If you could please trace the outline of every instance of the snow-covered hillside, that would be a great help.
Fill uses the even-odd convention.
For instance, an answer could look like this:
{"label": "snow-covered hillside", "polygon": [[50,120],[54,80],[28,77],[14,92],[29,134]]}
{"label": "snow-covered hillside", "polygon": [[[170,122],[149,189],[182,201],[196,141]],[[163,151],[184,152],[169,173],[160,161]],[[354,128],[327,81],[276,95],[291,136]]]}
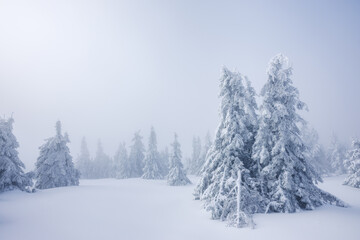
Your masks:
{"label": "snow-covered hillside", "polygon": [[[337,196],[349,204],[350,208],[342,208],[331,206],[322,207],[315,210],[291,214],[260,214],[254,215],[254,220],[257,224],[255,229],[226,227],[226,223],[210,220],[210,214],[202,210],[201,202],[193,200],[194,185],[174,187],[168,186],[164,180],[127,179],[123,180],[108,179],[96,180],[81,180],[79,187],[67,187],[45,190],[39,190],[33,194],[17,191],[5,192],[0,195],[0,240],[7,240],[41,240],[104,239],[108,240],[157,239],[172,240],[225,239],[293,239],[340,239],[355,240],[359,239],[358,229],[360,225],[360,190],[341,185],[345,176],[325,178],[321,188]],[[198,179],[193,177],[191,182],[196,183]]]}

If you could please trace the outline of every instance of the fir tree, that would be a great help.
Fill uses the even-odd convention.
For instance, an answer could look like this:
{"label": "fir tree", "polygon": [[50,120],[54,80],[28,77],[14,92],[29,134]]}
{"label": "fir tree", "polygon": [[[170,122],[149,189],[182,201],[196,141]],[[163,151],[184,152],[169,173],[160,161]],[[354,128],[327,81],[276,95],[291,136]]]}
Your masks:
{"label": "fir tree", "polygon": [[201,150],[202,152],[201,146],[201,142],[200,137],[193,137],[192,148],[192,155],[189,166],[188,171],[189,174],[194,174],[194,175],[198,173],[201,166]]}
{"label": "fir tree", "polygon": [[47,139],[45,144],[40,147],[40,154],[37,160],[36,165],[36,187],[40,189],[45,189],[66,186],[79,185],[79,180],[80,174],[78,170],[74,168],[74,166],[67,143],[69,143],[69,140],[67,134],[62,135],[61,130],[61,124],[59,120],[56,124],[56,134],[54,137]]}
{"label": "fir tree", "polygon": [[357,188],[360,188],[360,141],[355,139],[352,143],[352,150],[349,151],[347,160],[345,161],[345,165],[348,169],[349,173],[348,177],[345,179],[344,184],[347,185]]}
{"label": "fir tree", "polygon": [[309,128],[307,124],[303,125],[303,126],[301,130],[301,137],[302,137],[307,150],[306,153],[306,159],[308,159],[310,164],[314,167],[315,171],[322,176],[326,176],[330,175],[331,171],[331,167],[330,163],[327,158],[326,155],[325,151],[322,145],[320,144],[318,138],[319,140],[318,134],[315,129],[311,128]]}
{"label": "fir tree", "polygon": [[296,111],[303,109],[307,106],[299,99],[298,90],[293,86],[291,78],[292,70],[286,57],[279,53],[271,60],[267,71],[268,79],[262,90],[263,103],[260,110],[261,112],[259,128],[253,148],[253,158],[257,163],[259,175],[261,183],[261,193],[266,200],[267,206],[266,212],[294,212],[301,209],[309,210],[327,203],[345,206],[342,202],[330,194],[323,191],[315,186],[313,182],[322,181],[320,177],[306,158],[306,147],[303,141],[297,123],[305,122]]}
{"label": "fir tree", "polygon": [[166,148],[160,153],[160,161],[161,165],[160,163],[161,168],[162,176],[167,176],[167,175],[169,172],[169,160],[170,162],[169,157],[170,159],[169,154],[169,152],[168,147],[164,147]]}
{"label": "fir tree", "polygon": [[[244,86],[245,77],[239,73],[230,71],[224,67],[220,81],[220,95],[221,99],[220,112],[221,121],[216,133],[214,142],[207,154],[206,162],[203,168],[201,178],[195,192],[195,198],[205,201],[205,208],[211,211],[213,219],[218,219],[232,223],[236,222],[238,226],[244,226],[251,223],[251,214],[255,212],[260,212],[264,209],[255,179],[251,177],[249,168],[253,165],[251,158],[251,150],[248,149],[253,139],[253,133],[249,124],[252,124],[252,116],[248,115],[246,107],[251,105],[248,101],[246,88]],[[240,198],[237,197],[241,189]],[[241,200],[241,204],[237,203]]]}
{"label": "fir tree", "polygon": [[133,144],[131,147],[129,158],[131,163],[131,172],[130,176],[133,177],[140,177],[143,175],[144,161],[144,150],[145,152],[144,146],[142,141],[142,137],[138,131],[134,135],[133,140]]}
{"label": "fir tree", "polygon": [[25,167],[23,163],[19,158],[17,149],[19,145],[16,138],[12,132],[13,128],[13,118],[6,119],[0,118],[0,192],[11,190],[16,188],[22,190],[30,191],[31,179],[23,172]]}
{"label": "fir tree", "polygon": [[162,174],[162,170],[160,164],[160,156],[157,149],[157,143],[156,134],[154,129],[152,126],[150,134],[148,149],[144,160],[145,166],[144,166],[142,178],[147,179],[159,179],[163,178]]}
{"label": "fir tree", "polygon": [[120,144],[118,149],[114,157],[115,171],[116,172],[115,177],[119,179],[128,178],[132,177],[131,176],[131,164],[128,157],[125,143],[121,143],[123,144]]}
{"label": "fir tree", "polygon": [[176,186],[183,185],[191,184],[191,182],[187,177],[183,168],[183,165],[181,161],[182,157],[181,149],[180,148],[180,144],[177,139],[177,134],[175,134],[174,141],[172,145],[172,152],[170,162],[170,168],[169,173],[167,176],[167,183],[172,186]]}
{"label": "fir tree", "polygon": [[81,151],[79,156],[77,160],[77,164],[76,166],[79,171],[80,171],[81,177],[87,179],[87,178],[91,178],[92,174],[92,163],[90,158],[90,154],[88,149],[87,144],[85,137],[83,137],[81,144]]}
{"label": "fir tree", "polygon": [[104,152],[101,140],[98,140],[98,144],[96,154],[94,161],[94,178],[109,178],[114,177],[115,173],[112,160],[111,160],[109,156]]}
{"label": "fir tree", "polygon": [[346,169],[344,165],[344,162],[346,158],[346,149],[344,145],[340,143],[336,135],[334,134],[333,134],[331,142],[331,144],[328,155],[329,161],[331,165],[332,171],[335,175],[339,175],[344,174],[346,173]]}

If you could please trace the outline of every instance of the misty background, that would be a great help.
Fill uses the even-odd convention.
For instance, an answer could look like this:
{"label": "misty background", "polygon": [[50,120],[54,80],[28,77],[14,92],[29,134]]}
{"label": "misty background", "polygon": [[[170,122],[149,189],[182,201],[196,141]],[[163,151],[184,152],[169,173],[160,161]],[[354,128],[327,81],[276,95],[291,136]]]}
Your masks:
{"label": "misty background", "polygon": [[69,132],[71,152],[75,160],[80,149],[81,138],[85,135],[92,155],[96,152],[97,139],[101,139],[106,153],[113,156],[120,142],[126,141],[128,147],[135,131],[140,130],[146,147],[151,125],[156,129],[159,150],[172,141],[174,132],[178,133],[184,157],[191,155],[192,136],[198,135],[203,138],[208,130],[213,137],[218,123],[218,90],[220,70],[223,65],[247,75],[258,93],[266,81],[265,71],[270,58],[280,52],[288,56],[294,68],[293,82],[300,92],[300,97],[309,106],[309,112],[302,114],[319,133],[321,142],[327,145],[334,131],[344,143],[349,143],[352,137],[360,137],[360,93],[360,2],[355,1],[164,1],[36,1],[0,0],[0,114],[9,117],[13,114],[15,120],[14,131],[20,145],[20,157],[28,169],[32,169],[39,153],[38,147],[43,144],[45,139],[55,134],[55,122],[61,119],[64,131]]}

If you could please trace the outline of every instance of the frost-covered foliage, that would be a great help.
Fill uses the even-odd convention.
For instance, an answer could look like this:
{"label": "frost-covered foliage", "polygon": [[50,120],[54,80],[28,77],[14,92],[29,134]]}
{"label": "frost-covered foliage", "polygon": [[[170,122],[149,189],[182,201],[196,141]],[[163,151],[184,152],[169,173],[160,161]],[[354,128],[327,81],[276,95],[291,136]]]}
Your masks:
{"label": "frost-covered foliage", "polygon": [[90,158],[90,154],[88,149],[87,144],[85,137],[83,137],[81,144],[81,149],[80,154],[77,159],[76,166],[79,171],[80,171],[81,177],[85,179],[90,178],[92,177],[93,169],[94,171],[92,162]]}
{"label": "frost-covered foliage", "polygon": [[133,145],[131,146],[129,158],[131,163],[131,171],[130,176],[133,177],[140,177],[143,175],[144,161],[144,155],[145,149],[142,141],[142,137],[139,132],[134,133],[133,141]]}
{"label": "frost-covered foliage", "polygon": [[344,184],[347,185],[358,188],[360,188],[360,141],[355,139],[352,143],[352,150],[349,151],[347,160],[345,161],[345,165],[347,168],[349,172],[349,176],[345,179]]}
{"label": "frost-covered foliage", "polygon": [[160,153],[160,159],[161,165],[160,163],[161,168],[162,176],[167,176],[167,175],[169,172],[169,167],[170,159],[168,147],[164,147],[166,148]]}
{"label": "frost-covered foliage", "polygon": [[344,165],[344,162],[346,158],[346,150],[345,146],[341,143],[339,141],[336,135],[333,135],[331,140],[331,144],[329,149],[328,152],[328,161],[330,162],[333,174],[338,175],[344,174],[346,173],[346,169]]}
{"label": "frost-covered foliage", "polygon": [[306,123],[302,128],[301,131],[301,135],[305,144],[307,148],[306,155],[307,153],[306,158],[308,159],[310,164],[314,167],[315,171],[322,176],[328,176],[330,175],[332,170],[325,151],[323,146],[319,143],[319,139],[318,134],[314,128],[310,128]]}
{"label": "frost-covered foliage", "polygon": [[194,174],[194,175],[198,173],[200,168],[202,167],[201,164],[202,160],[201,159],[201,153],[202,149],[201,145],[201,141],[200,137],[193,137],[192,146],[192,154],[187,171],[190,174]]}
{"label": "frost-covered foliage", "polygon": [[305,104],[300,100],[298,90],[294,87],[291,79],[292,69],[289,65],[288,58],[281,54],[278,54],[270,61],[267,72],[268,79],[262,90],[263,103],[260,109],[261,113],[260,119],[259,128],[253,148],[253,157],[258,165],[259,177],[261,185],[261,193],[266,200],[267,206],[266,212],[294,212],[302,209],[309,210],[327,203],[345,206],[342,202],[330,194],[323,191],[315,186],[313,182],[321,181],[320,176],[306,158],[306,147],[303,141],[297,123],[305,122],[296,111],[305,108]]}
{"label": "frost-covered foliage", "polygon": [[93,165],[93,174],[92,178],[111,178],[115,176],[114,166],[113,162],[109,156],[104,152],[101,140],[98,140],[98,144],[96,153]]}
{"label": "frost-covered foliage", "polygon": [[131,170],[131,164],[129,160],[125,143],[121,143],[123,144],[120,144],[118,149],[114,157],[115,177],[119,179],[128,178],[130,178]]}
{"label": "frost-covered foliage", "polygon": [[67,143],[69,143],[69,139],[67,134],[62,135],[61,128],[61,124],[59,120],[56,124],[56,134],[54,137],[47,139],[45,144],[40,147],[40,154],[37,160],[36,165],[36,188],[45,189],[66,186],[79,185],[79,180],[80,174],[78,170],[74,166]]}
{"label": "frost-covered foliage", "polygon": [[[220,81],[220,95],[221,99],[220,110],[220,114],[221,120],[213,143],[207,155],[206,162],[202,171],[201,178],[195,192],[196,199],[204,200],[206,209],[212,211],[212,218],[229,221],[239,226],[243,226],[251,224],[251,214],[257,212],[263,212],[265,208],[258,190],[258,185],[250,170],[254,165],[251,159],[251,144],[254,140],[254,132],[256,121],[255,106],[256,108],[256,102],[249,102],[249,97],[246,85],[246,79],[242,74],[230,71],[224,67]],[[253,116],[248,112],[254,112]]]}
{"label": "frost-covered foliage", "polygon": [[156,134],[154,129],[152,126],[149,139],[148,147],[144,161],[145,165],[143,171],[143,173],[142,178],[147,179],[161,179],[163,178],[161,166],[160,157],[159,153],[157,149],[157,143]]}
{"label": "frost-covered foliage", "polygon": [[182,162],[181,163],[182,156],[180,143],[179,143],[177,138],[177,134],[175,134],[174,141],[172,144],[172,151],[170,161],[170,168],[169,173],[167,176],[167,183],[172,186],[176,186],[183,185],[191,184],[191,181],[188,179],[184,170]]}
{"label": "frost-covered foliage", "polygon": [[25,174],[23,170],[25,167],[23,163],[19,158],[17,149],[19,145],[16,138],[12,132],[13,128],[13,118],[6,119],[0,118],[0,192],[15,189],[15,188],[28,191],[31,185],[31,181],[29,177]]}

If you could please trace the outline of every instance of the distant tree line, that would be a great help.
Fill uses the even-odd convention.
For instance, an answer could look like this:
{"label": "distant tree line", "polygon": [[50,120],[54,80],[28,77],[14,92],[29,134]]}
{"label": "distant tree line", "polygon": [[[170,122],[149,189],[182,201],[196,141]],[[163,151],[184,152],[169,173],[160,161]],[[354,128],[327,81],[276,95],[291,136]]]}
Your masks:
{"label": "distant tree line", "polygon": [[[190,183],[186,176],[181,160],[182,160],[180,145],[178,142],[176,133],[175,135],[170,154],[167,147],[159,153],[157,146],[157,137],[154,129],[152,126],[150,133],[147,150],[144,146],[140,132],[135,132],[130,148],[129,155],[125,143],[121,143],[113,158],[111,158],[104,153],[102,147],[100,140],[99,142],[95,158],[91,159],[85,138],[83,138],[81,146],[81,152],[77,161],[77,168],[80,170],[82,178],[94,179],[99,178],[112,178],[114,177],[119,179],[130,178],[136,178],[140,177],[144,179],[168,179],[170,185],[180,185],[180,183]],[[176,168],[177,176],[171,171]]]}

